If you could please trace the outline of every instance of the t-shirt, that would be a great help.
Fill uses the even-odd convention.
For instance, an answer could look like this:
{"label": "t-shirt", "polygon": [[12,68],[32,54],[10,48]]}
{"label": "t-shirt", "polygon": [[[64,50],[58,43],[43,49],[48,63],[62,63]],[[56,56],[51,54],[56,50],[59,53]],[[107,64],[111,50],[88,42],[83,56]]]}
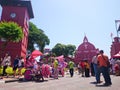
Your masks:
{"label": "t-shirt", "polygon": [[85,64],[84,62],[85,68],[89,69],[90,67],[89,63],[85,62]]}
{"label": "t-shirt", "polygon": [[5,57],[2,63],[3,66],[10,65],[11,65],[11,58],[12,57],[9,56]]}
{"label": "t-shirt", "polygon": [[97,57],[99,64],[100,67],[103,66],[107,67],[108,56],[104,55],[98,55],[98,59]]}
{"label": "t-shirt", "polygon": [[20,60],[19,59],[18,66],[20,67],[24,67],[24,59]]}
{"label": "t-shirt", "polygon": [[69,63],[69,67],[71,70],[74,66],[74,62],[70,61]]}
{"label": "t-shirt", "polygon": [[55,69],[56,68],[58,67],[58,61],[56,59],[53,64]]}
{"label": "t-shirt", "polygon": [[19,61],[20,60],[16,59],[14,61],[14,66],[17,66]]}
{"label": "t-shirt", "polygon": [[81,62],[80,64],[83,69],[85,65],[84,66],[84,62]]}
{"label": "t-shirt", "polygon": [[97,61],[97,56],[94,56],[92,59],[92,63],[97,64],[98,60]]}

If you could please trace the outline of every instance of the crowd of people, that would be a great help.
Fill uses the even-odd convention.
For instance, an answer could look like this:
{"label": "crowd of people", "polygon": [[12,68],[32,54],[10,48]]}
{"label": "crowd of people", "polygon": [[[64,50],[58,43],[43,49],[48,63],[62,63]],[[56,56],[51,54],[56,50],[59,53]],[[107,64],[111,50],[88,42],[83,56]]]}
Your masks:
{"label": "crowd of people", "polygon": [[[120,66],[119,64],[114,62],[114,65],[112,65],[113,61],[115,61],[114,59],[112,62],[112,58],[110,62],[109,59],[107,55],[105,55],[103,50],[100,50],[98,54],[97,52],[96,54],[92,59],[90,63],[86,58],[86,60],[82,60],[77,64],[78,66],[77,65],[78,75],[79,73],[82,77],[86,77],[95,76],[96,83],[98,84],[102,82],[100,78],[101,76],[102,75],[104,79],[105,84],[103,85],[108,86],[112,85],[112,83],[110,75],[110,70],[111,72],[110,68],[112,68],[112,73],[115,73],[119,75],[120,73]],[[24,60],[25,62],[24,57],[18,57],[17,55],[15,59],[14,60],[12,68],[13,66],[13,72],[14,72],[13,76],[16,77],[22,76],[22,72],[21,71],[23,67],[28,68],[32,67],[33,71],[40,71],[42,68],[43,72],[42,70],[42,75],[45,74],[46,74],[45,70],[46,66],[45,68],[46,65],[49,71],[47,71],[47,73],[46,77],[48,77],[47,75],[49,74],[49,77],[55,78],[53,79],[58,79],[59,74],[62,74],[60,75],[64,76],[64,72],[66,67],[68,68],[70,77],[73,77],[74,76],[75,68],[76,64],[71,59],[69,62],[65,62],[65,61],[55,57],[49,58],[51,59],[51,63],[49,65],[47,62],[47,64],[43,62],[44,63],[40,64],[35,60],[34,61],[32,57],[32,61],[30,61],[31,59],[26,60],[26,64],[27,64],[25,67]],[[1,66],[3,66],[3,71],[2,75],[3,77],[9,75],[6,72],[7,67],[10,66],[11,66],[11,57],[9,53],[6,53],[5,57],[2,59],[1,60]],[[18,68],[18,72],[17,70]]]}
{"label": "crowd of people", "polygon": [[[12,66],[12,64],[11,57],[9,53],[6,53],[4,58],[1,58],[1,62],[0,66],[3,67],[2,78],[5,76],[7,76],[8,78],[9,74],[7,74],[6,69],[11,66]],[[18,74],[18,75],[22,76],[22,74],[21,70],[24,66],[24,58],[22,57],[15,56],[17,57],[14,59],[13,66],[14,78],[17,74],[16,72],[18,68]]]}
{"label": "crowd of people", "polygon": [[[91,76],[95,76],[96,82],[98,84],[102,82],[100,78],[101,74],[102,74],[105,81],[104,85],[107,86],[112,85],[111,79],[110,76],[110,63],[109,59],[107,55],[105,55],[103,50],[100,50],[99,53],[95,53],[97,54],[93,57],[91,62],[89,64],[88,60],[84,60],[79,63],[78,66],[78,72],[80,72],[81,70],[82,76],[82,77],[86,76],[84,77],[90,77],[90,70],[91,72]],[[94,70],[94,75],[93,73]]]}
{"label": "crowd of people", "polygon": [[6,70],[8,67],[12,67],[13,71],[13,77],[18,78],[19,78],[24,75],[21,71],[22,71],[23,68],[25,68],[27,72],[28,69],[31,69],[31,72],[34,74],[39,73],[37,72],[42,71],[42,75],[45,77],[49,77],[49,76],[55,79],[58,79],[58,74],[60,73],[63,77],[64,75],[64,69],[67,65],[68,64],[63,61],[65,60],[59,60],[54,56],[50,57],[53,59],[51,59],[51,63],[49,64],[44,62],[44,60],[40,61],[42,62],[38,62],[34,59],[36,58],[31,57],[31,56],[27,58],[23,57],[18,57],[17,55],[13,61],[13,65],[12,62],[11,57],[9,53],[6,53],[5,57],[2,59],[2,57],[0,61],[1,61],[0,65],[2,69],[1,68],[2,72],[1,79],[5,77],[8,77],[9,75]]}

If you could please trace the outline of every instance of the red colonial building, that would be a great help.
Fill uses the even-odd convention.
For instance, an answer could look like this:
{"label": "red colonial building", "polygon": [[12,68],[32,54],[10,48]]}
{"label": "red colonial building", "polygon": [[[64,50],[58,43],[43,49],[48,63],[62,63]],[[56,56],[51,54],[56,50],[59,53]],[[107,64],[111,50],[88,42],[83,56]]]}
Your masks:
{"label": "red colonial building", "polygon": [[[34,17],[32,8],[30,0],[0,0],[0,5],[2,6],[2,10],[1,21],[13,21],[19,24],[22,28],[24,35],[23,39],[18,43],[9,42],[9,43],[6,48],[5,51],[5,52],[0,55],[0,59],[1,57],[3,58],[6,52],[9,52],[12,58],[12,63],[16,55],[26,57],[27,47],[28,41],[29,25],[29,19],[33,18]],[[4,39],[0,39],[0,43],[0,47],[2,47],[1,45],[3,45],[4,41],[5,43]]]}
{"label": "red colonial building", "polygon": [[120,49],[120,37],[114,37],[114,39],[111,46],[111,53],[110,51],[111,57],[114,57],[112,56],[116,54],[119,53]]}
{"label": "red colonial building", "polygon": [[75,53],[75,58],[74,59],[75,63],[78,63],[82,60],[88,60],[90,63],[94,55],[96,55],[96,54],[99,50],[95,48],[95,47],[92,43],[88,42],[88,40],[86,36],[85,36],[83,40],[83,43],[79,45],[79,46]]}

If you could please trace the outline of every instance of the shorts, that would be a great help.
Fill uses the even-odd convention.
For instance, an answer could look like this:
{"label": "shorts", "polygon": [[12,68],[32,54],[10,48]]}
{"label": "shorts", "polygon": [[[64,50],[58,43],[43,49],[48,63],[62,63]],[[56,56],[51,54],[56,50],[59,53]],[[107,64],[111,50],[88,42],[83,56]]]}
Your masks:
{"label": "shorts", "polygon": [[17,68],[23,68],[25,66],[20,66]]}
{"label": "shorts", "polygon": [[14,66],[13,69],[13,71],[17,70],[18,66]]}

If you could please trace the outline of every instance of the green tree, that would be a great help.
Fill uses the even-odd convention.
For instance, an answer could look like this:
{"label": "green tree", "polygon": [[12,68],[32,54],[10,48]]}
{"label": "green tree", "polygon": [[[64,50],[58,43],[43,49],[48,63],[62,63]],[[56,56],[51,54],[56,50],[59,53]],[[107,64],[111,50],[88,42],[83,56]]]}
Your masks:
{"label": "green tree", "polygon": [[76,51],[76,46],[71,44],[67,44],[69,45],[66,45],[66,49],[68,50],[68,55],[72,55],[73,57],[74,53],[75,49]]}
{"label": "green tree", "polygon": [[16,22],[8,21],[10,22],[5,21],[1,21],[3,22],[0,22],[0,38],[6,39],[5,40],[4,45],[2,45],[1,49],[3,49],[4,50],[9,42],[18,42],[23,38],[23,34],[21,26],[19,26]]}
{"label": "green tree", "polygon": [[56,56],[65,55],[64,51],[65,53],[65,45],[59,43],[58,42],[52,50],[52,53],[55,53]]}
{"label": "green tree", "polygon": [[74,52],[76,48],[75,45],[71,45],[71,44],[66,45],[58,43],[57,43],[53,49],[52,48],[52,53],[55,53],[57,55],[55,56],[65,55],[63,56],[73,55],[73,51]]}
{"label": "green tree", "polygon": [[48,37],[45,35],[43,30],[37,28],[36,25],[34,25],[31,21],[29,24],[29,30],[28,43],[28,50],[32,52],[35,48],[34,44],[35,46],[36,44],[37,48],[38,48],[42,51],[40,52],[43,52],[45,45],[49,45],[50,41]]}
{"label": "green tree", "polygon": [[47,45],[49,45],[50,41],[49,39],[42,30],[38,29],[43,33],[40,33],[39,38],[39,40],[35,43],[37,43],[37,47],[43,52],[44,51],[44,47]]}

